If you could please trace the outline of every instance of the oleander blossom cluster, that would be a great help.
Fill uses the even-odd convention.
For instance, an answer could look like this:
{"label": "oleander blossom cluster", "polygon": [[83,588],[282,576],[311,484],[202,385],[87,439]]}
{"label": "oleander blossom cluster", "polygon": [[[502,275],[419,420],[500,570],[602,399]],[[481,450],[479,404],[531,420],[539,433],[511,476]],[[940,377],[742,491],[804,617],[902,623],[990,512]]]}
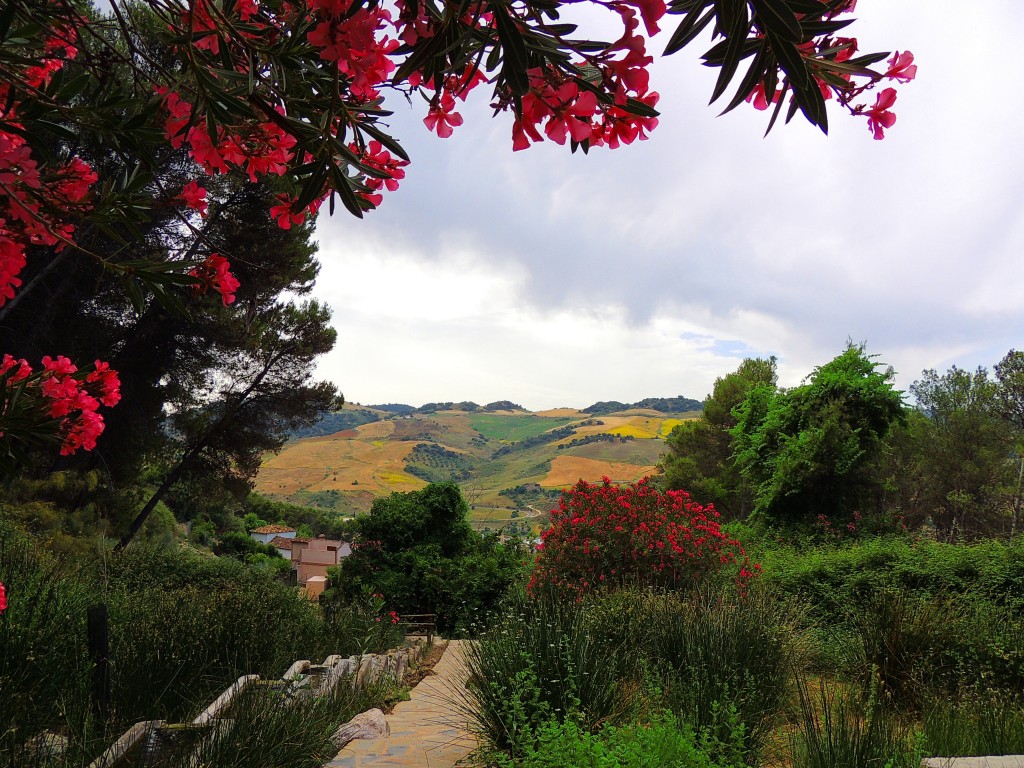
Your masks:
{"label": "oleander blossom cluster", "polygon": [[97,360],[88,370],[79,370],[73,362],[64,356],[43,356],[40,370],[34,370],[25,359],[16,359],[7,354],[0,363],[0,390],[5,394],[0,406],[0,413],[8,415],[13,406],[38,403],[38,407],[48,418],[57,422],[56,433],[61,442],[60,455],[72,455],[80,449],[92,450],[104,427],[102,415],[98,412],[101,405],[113,408],[120,400],[120,382],[116,372],[105,362]]}
{"label": "oleander blossom cluster", "polygon": [[[892,109],[897,99],[897,91],[890,85],[877,93],[874,103],[859,100],[874,90],[877,86],[888,83],[908,83],[916,77],[917,68],[911,51],[895,51],[886,63],[887,67],[884,72],[871,72],[864,67],[853,65],[859,49],[857,37],[823,35],[796,46],[801,56],[810,64],[812,76],[825,102],[833,98],[852,115],[866,117],[868,128],[875,140],[884,139],[886,130],[895,124],[896,116]],[[745,100],[756,109],[763,110],[778,104],[784,92],[782,83],[774,75],[770,81],[762,80],[756,83]],[[849,0],[829,14],[828,20],[854,11],[858,0]]]}
{"label": "oleander blossom cluster", "polygon": [[[91,186],[97,181],[97,174],[80,157],[72,156],[63,163],[51,166],[41,166],[33,156],[19,119],[19,104],[9,83],[0,82],[0,307],[12,298],[22,282],[19,276],[26,264],[26,250],[31,246],[49,246],[59,251],[74,243],[75,224],[70,219],[72,215],[86,213],[90,207],[88,197]],[[43,40],[38,63],[24,68],[20,74],[27,89],[46,89],[55,74],[77,55],[75,31],[68,29],[58,29]]]}
{"label": "oleander blossom cluster", "polygon": [[721,530],[715,508],[698,504],[685,491],[659,491],[646,478],[632,485],[615,486],[606,476],[599,486],[582,481],[563,495],[558,507],[552,511],[550,525],[543,533],[528,589],[532,592],[549,588],[580,595],[607,585],[639,584],[662,588],[687,588],[701,584],[704,580],[728,573],[742,589],[761,569],[748,561],[741,543]]}

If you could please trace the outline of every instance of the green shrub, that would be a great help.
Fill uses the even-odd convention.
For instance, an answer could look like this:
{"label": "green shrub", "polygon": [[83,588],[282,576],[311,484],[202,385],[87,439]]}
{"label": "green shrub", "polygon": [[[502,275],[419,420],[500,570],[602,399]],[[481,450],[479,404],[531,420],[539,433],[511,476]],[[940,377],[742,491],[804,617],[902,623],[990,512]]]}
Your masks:
{"label": "green shrub", "polygon": [[845,620],[849,605],[863,605],[874,594],[883,590],[903,591],[920,597],[964,595],[977,602],[985,602],[1019,612],[1024,608],[1024,538],[1009,543],[993,540],[966,545],[956,545],[925,540],[916,542],[906,538],[877,538],[839,547],[818,547],[811,549],[797,549],[790,547],[752,547],[763,568],[762,580],[782,593],[796,596],[807,605],[813,616],[827,623],[839,623]]}
{"label": "green shrub", "polygon": [[617,721],[629,708],[628,689],[636,671],[630,648],[605,644],[591,631],[584,604],[559,601],[547,593],[532,600],[516,599],[503,619],[467,649],[468,676],[466,708],[476,728],[491,747],[515,756],[522,755],[527,746],[535,743],[540,726],[550,720],[575,722],[589,732],[601,723]]}
{"label": "green shrub", "polygon": [[660,768],[716,768],[730,764],[713,761],[689,726],[680,723],[670,715],[660,715],[649,723],[619,727],[608,725],[594,735],[579,726],[576,722],[551,720],[538,727],[536,744],[527,745],[522,756],[514,761],[502,755],[496,760],[499,768]]}

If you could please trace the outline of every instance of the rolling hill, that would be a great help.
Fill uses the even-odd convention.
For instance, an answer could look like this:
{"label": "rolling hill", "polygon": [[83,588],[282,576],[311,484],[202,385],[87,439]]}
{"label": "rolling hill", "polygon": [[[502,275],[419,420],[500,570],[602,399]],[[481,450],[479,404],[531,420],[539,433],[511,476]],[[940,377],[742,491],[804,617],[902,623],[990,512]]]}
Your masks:
{"label": "rolling hill", "polygon": [[433,403],[418,408],[397,404],[374,406],[346,405],[343,411],[325,416],[320,423],[296,436],[279,454],[267,458],[256,480],[256,490],[267,496],[348,515],[368,510],[374,498],[394,492],[418,489],[429,482],[451,480],[460,484],[471,506],[474,523],[481,528],[514,528],[524,532],[557,502],[559,491],[583,479],[596,483],[605,475],[618,482],[629,482],[654,473],[669,431],[684,419],[697,417],[699,411],[667,412],[666,406],[687,406],[697,402],[683,398],[657,399],[631,404],[604,402],[585,410],[564,408],[533,413],[505,400],[482,407],[472,403]]}

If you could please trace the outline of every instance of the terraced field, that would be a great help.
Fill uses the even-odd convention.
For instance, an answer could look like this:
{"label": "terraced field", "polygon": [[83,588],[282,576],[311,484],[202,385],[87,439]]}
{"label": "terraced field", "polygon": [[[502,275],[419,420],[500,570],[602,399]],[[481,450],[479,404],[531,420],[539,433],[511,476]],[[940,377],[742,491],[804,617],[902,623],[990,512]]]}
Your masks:
{"label": "terraced field", "polygon": [[330,435],[306,438],[288,444],[280,454],[267,458],[256,480],[257,491],[272,497],[334,509],[342,515],[367,511],[374,498],[394,492],[418,489],[429,480],[452,479],[460,484],[472,508],[474,522],[481,528],[499,529],[514,526],[521,532],[539,527],[557,495],[551,492],[566,488],[583,479],[595,482],[606,476],[617,482],[630,482],[657,472],[657,463],[665,446],[664,437],[680,422],[697,414],[667,414],[651,410],[631,410],[597,416],[567,408],[540,412],[467,412],[450,410],[399,415],[374,411],[380,420]]}

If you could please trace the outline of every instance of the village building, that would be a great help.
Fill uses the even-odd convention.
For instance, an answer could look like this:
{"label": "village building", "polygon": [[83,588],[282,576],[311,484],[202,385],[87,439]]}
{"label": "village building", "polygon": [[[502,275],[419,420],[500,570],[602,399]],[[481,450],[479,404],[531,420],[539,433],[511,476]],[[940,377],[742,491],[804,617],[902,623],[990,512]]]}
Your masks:
{"label": "village building", "polygon": [[250,537],[262,544],[271,543],[277,536],[286,539],[294,539],[297,533],[295,529],[285,526],[275,524],[271,524],[255,528],[250,531]]}
{"label": "village building", "polygon": [[327,569],[338,565],[341,559],[351,554],[351,545],[347,542],[325,538],[323,535],[312,539],[297,536],[296,530],[285,526],[271,524],[250,530],[250,536],[255,540],[275,547],[282,557],[290,561],[298,584],[305,587],[311,577],[323,577],[314,583],[321,584],[326,581]]}

